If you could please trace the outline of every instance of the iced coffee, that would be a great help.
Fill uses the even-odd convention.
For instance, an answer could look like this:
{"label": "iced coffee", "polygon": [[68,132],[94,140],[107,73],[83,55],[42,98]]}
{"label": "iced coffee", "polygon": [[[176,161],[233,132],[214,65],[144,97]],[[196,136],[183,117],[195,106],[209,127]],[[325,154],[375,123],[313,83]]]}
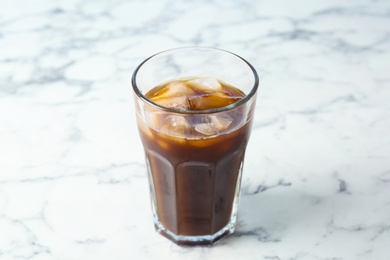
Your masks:
{"label": "iced coffee", "polygon": [[250,134],[253,112],[255,92],[250,92],[252,96],[248,101],[248,93],[234,86],[228,82],[216,76],[193,75],[191,76],[174,78],[147,89],[142,95],[142,102],[136,92],[137,120],[140,136],[143,143],[148,171],[154,219],[156,230],[176,243],[182,245],[210,245],[234,231],[240,187],[240,183],[245,151]]}

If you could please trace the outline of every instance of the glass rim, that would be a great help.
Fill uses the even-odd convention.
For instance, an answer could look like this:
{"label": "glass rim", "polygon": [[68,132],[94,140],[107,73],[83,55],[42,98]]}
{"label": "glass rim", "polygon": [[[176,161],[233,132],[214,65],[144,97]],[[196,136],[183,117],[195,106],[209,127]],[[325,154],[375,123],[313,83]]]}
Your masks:
{"label": "glass rim", "polygon": [[[168,112],[182,114],[211,114],[231,110],[244,104],[254,97],[257,91],[259,83],[259,77],[256,70],[247,60],[240,56],[232,52],[222,49],[213,47],[195,46],[187,46],[181,47],[173,48],[158,52],[150,56],[144,60],[137,66],[132,75],[131,80],[132,86],[134,91],[138,98],[142,100],[146,103],[163,111]],[[236,102],[226,106],[222,107],[204,110],[188,110],[172,108],[163,106],[156,103],[147,98],[140,90],[137,85],[137,80],[136,80],[138,73],[142,66],[155,57],[163,54],[186,49],[195,49],[212,50],[225,53],[234,56],[242,61],[249,67],[253,74],[254,79],[254,83],[249,93],[244,96],[243,98]]]}

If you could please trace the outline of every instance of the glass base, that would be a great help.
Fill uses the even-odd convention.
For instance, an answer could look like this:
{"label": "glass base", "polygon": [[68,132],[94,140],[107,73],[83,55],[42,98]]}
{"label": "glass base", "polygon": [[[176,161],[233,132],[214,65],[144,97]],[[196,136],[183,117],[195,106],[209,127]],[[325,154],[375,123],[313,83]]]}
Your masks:
{"label": "glass base", "polygon": [[172,232],[168,230],[156,219],[154,219],[154,223],[156,231],[165,237],[172,241],[178,245],[183,246],[211,246],[219,241],[223,238],[233,233],[235,229],[236,223],[236,217],[232,217],[230,221],[226,226],[216,233],[212,235],[194,236],[187,236],[177,235]]}

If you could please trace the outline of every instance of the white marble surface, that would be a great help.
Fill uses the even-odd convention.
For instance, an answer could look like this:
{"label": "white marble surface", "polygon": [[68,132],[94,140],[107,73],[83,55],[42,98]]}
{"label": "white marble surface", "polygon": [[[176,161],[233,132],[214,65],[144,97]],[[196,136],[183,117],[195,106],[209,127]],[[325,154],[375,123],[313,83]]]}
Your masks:
{"label": "white marble surface", "polygon": [[[0,7],[0,259],[65,259],[230,259],[303,260],[390,259],[390,2],[386,0],[255,1],[249,0],[176,1],[170,0],[135,1],[131,0],[97,1],[1,0]],[[185,45],[215,46],[235,52],[246,58],[258,69],[261,79],[254,129],[247,153],[239,212],[239,224],[235,234],[211,248],[180,248],[154,232],[142,148],[136,129],[130,79],[134,67],[148,56],[158,51]]]}

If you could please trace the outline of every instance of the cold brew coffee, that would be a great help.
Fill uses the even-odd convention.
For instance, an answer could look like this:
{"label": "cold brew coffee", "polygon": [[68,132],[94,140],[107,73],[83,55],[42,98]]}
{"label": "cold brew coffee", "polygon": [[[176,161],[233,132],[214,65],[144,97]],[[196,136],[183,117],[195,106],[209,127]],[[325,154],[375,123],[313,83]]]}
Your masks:
{"label": "cold brew coffee", "polygon": [[[162,58],[157,57],[157,65],[150,62],[154,57],[140,65],[134,74],[132,81],[135,92],[137,122],[141,139],[144,147],[150,187],[154,222],[157,231],[179,245],[211,245],[223,237],[233,232],[235,227],[241,177],[245,152],[250,135],[258,80],[254,69],[243,59],[231,53],[209,48],[196,47],[179,49],[160,54]],[[215,61],[215,71],[207,66],[191,65],[191,69],[181,69],[188,65],[187,55],[196,62],[203,64],[211,64]],[[169,73],[169,80],[152,86],[150,75],[161,74],[163,79]],[[222,75],[226,78],[215,76],[222,71],[219,62],[226,66],[231,65],[232,72]],[[230,83],[229,78],[240,84],[240,86]],[[221,55],[223,62],[214,58]],[[197,75],[190,71],[203,72]],[[170,77],[178,72],[178,77]],[[183,75],[182,70],[191,75]],[[182,59],[185,65],[181,65]],[[142,84],[143,88],[138,87]]]}
{"label": "cold brew coffee", "polygon": [[[228,225],[235,205],[235,195],[238,191],[237,185],[246,147],[248,140],[251,120],[239,127],[244,107],[218,114],[185,116],[179,114],[165,113],[155,110],[151,107],[149,111],[149,123],[138,122],[142,125],[140,133],[145,148],[146,156],[150,169],[153,188],[155,195],[155,207],[162,227],[179,236],[205,236],[216,233]],[[243,98],[245,94],[237,89],[213,78],[196,78],[188,80],[176,80],[155,88],[148,92],[145,96],[155,103],[170,108],[199,111],[224,107],[232,104]]]}

